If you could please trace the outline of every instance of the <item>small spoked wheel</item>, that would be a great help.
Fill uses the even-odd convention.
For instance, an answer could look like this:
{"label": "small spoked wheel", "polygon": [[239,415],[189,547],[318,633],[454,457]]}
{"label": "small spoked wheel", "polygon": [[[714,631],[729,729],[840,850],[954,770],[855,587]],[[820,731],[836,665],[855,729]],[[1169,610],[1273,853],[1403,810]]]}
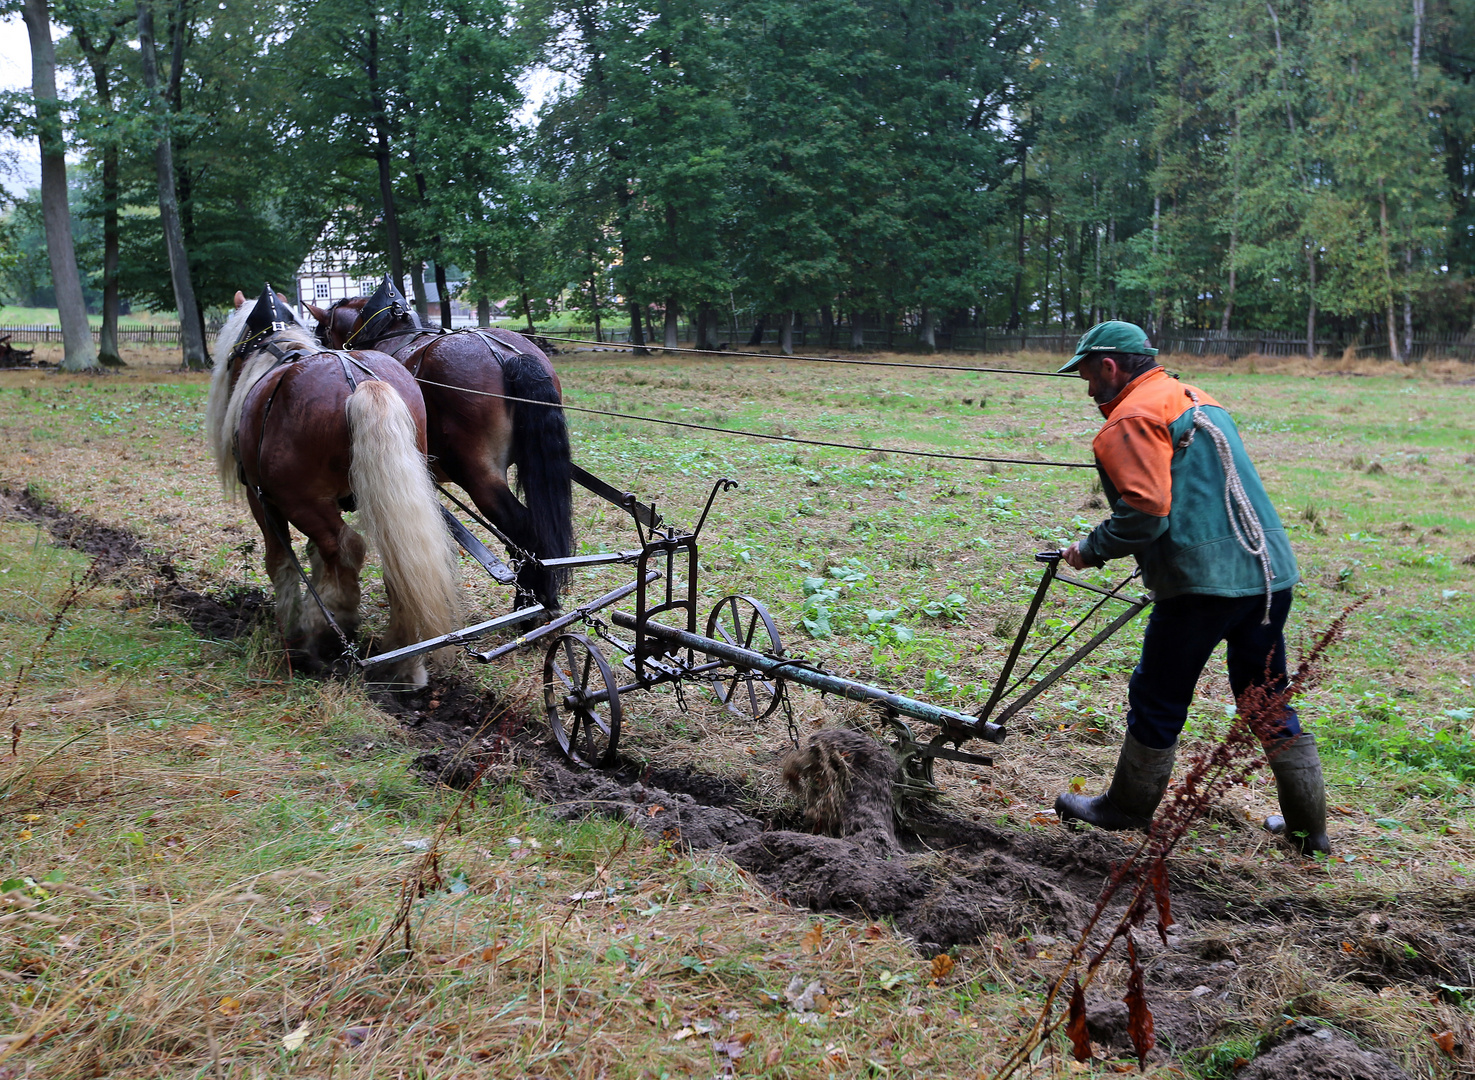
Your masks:
{"label": "small spoked wheel", "polygon": [[[777,628],[761,602],[745,595],[732,595],[721,600],[712,611],[707,623],[707,637],[757,653],[780,655],[782,648]],[[766,718],[778,707],[782,697],[782,680],[749,668],[736,666],[720,673],[713,685],[714,695],[727,709],[746,719],[757,721]]]}
{"label": "small spoked wheel", "polygon": [[609,665],[597,647],[581,634],[567,633],[556,638],[546,653],[544,667],[544,699],[550,727],[560,751],[573,763],[587,767],[605,767],[615,763],[622,715],[617,682]]}

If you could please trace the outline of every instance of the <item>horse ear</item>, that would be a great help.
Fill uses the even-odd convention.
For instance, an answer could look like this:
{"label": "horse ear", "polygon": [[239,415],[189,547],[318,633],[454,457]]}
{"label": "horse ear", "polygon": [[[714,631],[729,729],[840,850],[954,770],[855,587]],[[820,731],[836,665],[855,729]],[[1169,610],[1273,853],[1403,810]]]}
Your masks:
{"label": "horse ear", "polygon": [[235,294],[233,303],[235,308],[240,308],[245,302],[245,297],[242,291],[238,290]]}
{"label": "horse ear", "polygon": [[282,302],[286,304],[290,304],[289,298],[283,293],[277,290],[276,295]]}
{"label": "horse ear", "polygon": [[327,311],[319,308],[310,302],[304,301],[304,306],[308,312],[312,314],[320,324],[328,322],[329,315]]}

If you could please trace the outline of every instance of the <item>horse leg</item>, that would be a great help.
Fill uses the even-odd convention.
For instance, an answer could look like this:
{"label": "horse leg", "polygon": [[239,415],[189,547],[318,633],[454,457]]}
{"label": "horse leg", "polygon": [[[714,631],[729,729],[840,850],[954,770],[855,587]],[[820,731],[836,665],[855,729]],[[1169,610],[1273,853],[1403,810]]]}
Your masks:
{"label": "horse leg", "polygon": [[302,593],[299,576],[289,551],[279,537],[288,536],[288,521],[276,507],[263,504],[254,492],[248,491],[248,505],[264,536],[264,565],[273,588],[275,620],[291,663],[304,670],[316,670],[315,659],[302,651]]}
{"label": "horse leg", "polygon": [[363,538],[344,522],[335,501],[315,500],[308,505],[299,507],[295,523],[308,538],[308,553],[313,586],[323,607],[309,598],[302,603],[301,627],[307,650],[321,662],[331,662],[343,654],[343,642],[322,611],[325,607],[348,643],[353,643],[359,624],[359,573],[367,553]]}
{"label": "horse leg", "polygon": [[[315,542],[310,542],[308,551],[313,584],[326,608],[349,642],[355,642],[360,620],[360,573],[367,554],[367,546],[363,538],[350,526],[340,520],[336,546],[336,558],[326,559],[322,548]],[[313,603],[312,612],[324,655],[335,655],[342,652],[342,643],[319,611]]]}

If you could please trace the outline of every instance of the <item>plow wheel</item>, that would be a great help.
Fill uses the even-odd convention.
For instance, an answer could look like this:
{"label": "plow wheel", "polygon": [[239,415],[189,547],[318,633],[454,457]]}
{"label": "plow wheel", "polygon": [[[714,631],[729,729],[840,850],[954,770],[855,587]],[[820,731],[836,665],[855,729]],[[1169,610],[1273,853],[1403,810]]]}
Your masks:
{"label": "plow wheel", "polygon": [[588,767],[604,767],[614,763],[619,739],[622,710],[615,676],[599,649],[581,634],[568,633],[559,636],[547,650],[544,666],[544,698],[549,724],[560,750],[571,762]]}
{"label": "plow wheel", "polygon": [[[712,610],[707,623],[706,636],[749,651],[771,655],[781,655],[782,648],[777,628],[763,605],[753,597],[733,594],[721,600]],[[713,685],[713,691],[718,701],[732,712],[746,719],[755,721],[764,719],[776,709],[782,700],[783,684],[781,679],[768,676],[749,668],[735,667],[719,674]]]}

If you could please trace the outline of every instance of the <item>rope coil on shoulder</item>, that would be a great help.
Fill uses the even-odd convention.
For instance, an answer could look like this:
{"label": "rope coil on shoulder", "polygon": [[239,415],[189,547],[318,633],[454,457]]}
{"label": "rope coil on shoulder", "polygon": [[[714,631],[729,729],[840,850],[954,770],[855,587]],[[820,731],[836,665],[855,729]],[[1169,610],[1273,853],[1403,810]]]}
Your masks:
{"label": "rope coil on shoulder", "polygon": [[1274,575],[1269,553],[1269,544],[1261,521],[1245,488],[1233,459],[1233,451],[1224,432],[1201,412],[1201,401],[1191,389],[1184,388],[1193,405],[1193,425],[1179,442],[1179,450],[1191,446],[1196,430],[1203,430],[1213,442],[1225,475],[1225,505],[1228,519],[1237,542],[1244,551],[1259,561],[1265,581],[1265,608],[1261,625],[1269,625]]}

